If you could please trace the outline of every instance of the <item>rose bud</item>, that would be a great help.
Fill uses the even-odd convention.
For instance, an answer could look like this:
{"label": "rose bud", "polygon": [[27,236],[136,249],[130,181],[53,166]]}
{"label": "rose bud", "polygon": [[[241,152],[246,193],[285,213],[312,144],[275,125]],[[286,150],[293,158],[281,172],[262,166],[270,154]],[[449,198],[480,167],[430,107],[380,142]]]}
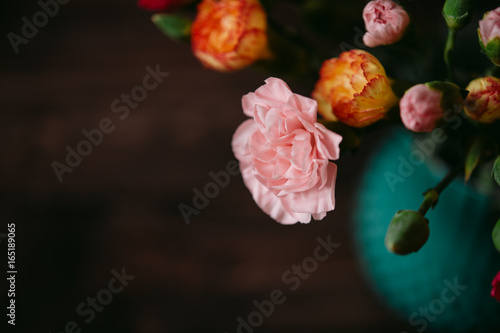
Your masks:
{"label": "rose bud", "polygon": [[496,66],[500,66],[500,7],[496,8],[496,9],[489,12],[485,13],[482,20],[479,21],[479,25],[478,32],[480,45],[488,57]]}
{"label": "rose bud", "polygon": [[203,0],[198,6],[198,11],[191,29],[192,48],[195,55],[206,67],[223,72],[238,70],[248,66],[257,60],[266,56],[268,51],[267,44],[267,20],[265,11],[258,0]]}
{"label": "rose bud", "polygon": [[466,26],[470,21],[472,17],[476,4],[476,0],[446,0],[444,5],[442,14],[446,21],[448,27],[454,30],[458,30]]}
{"label": "rose bud", "polygon": [[400,40],[407,27],[410,22],[409,14],[399,5],[389,0],[374,0],[376,1],[371,1],[364,7],[363,14],[365,25],[367,31],[363,37],[363,43],[369,47],[375,47],[381,45],[385,45],[392,44]]}
{"label": "rose bud", "polygon": [[167,11],[172,9],[177,8],[192,1],[193,0],[138,0],[138,6],[145,9],[155,11]]}
{"label": "rose bud", "polygon": [[459,86],[448,82],[434,81],[428,83],[415,85],[406,91],[400,102],[400,111],[401,119],[406,128],[415,132],[430,132],[434,129],[446,110],[454,110],[453,105],[461,105],[463,102]]}
{"label": "rose bud", "polygon": [[255,201],[260,208],[274,219],[283,224],[292,224],[297,222],[308,223],[312,218],[319,220],[335,207],[335,186],[337,171],[337,165],[329,161],[339,159],[341,137],[317,122],[317,104],[315,100],[293,93],[282,79],[268,78],[265,84],[252,93],[245,95],[242,99],[243,112],[251,118],[240,125],[233,136],[232,149],[239,162],[241,173],[245,184],[252,194]]}
{"label": "rose bud", "polygon": [[397,212],[391,221],[386,235],[385,242],[386,248],[391,252],[396,254],[405,255],[414,252],[416,252],[426,243],[430,233],[427,219],[421,214],[415,211],[409,210],[402,210]]}
{"label": "rose bud", "polygon": [[493,280],[492,283],[491,297],[495,298],[496,300],[500,302],[500,273],[499,271]]}
{"label": "rose bud", "polygon": [[500,118],[500,79],[489,76],[472,80],[466,88],[469,92],[469,93],[464,102],[464,108],[465,112],[470,118],[483,123],[491,123]]}
{"label": "rose bud", "polygon": [[320,71],[320,77],[311,96],[318,101],[318,112],[327,120],[334,121],[339,120],[353,127],[362,127],[367,126],[381,119],[390,108],[396,104],[398,100],[392,90],[384,69],[380,62],[371,54],[362,50],[351,50],[340,54],[339,58],[333,58],[325,61]]}

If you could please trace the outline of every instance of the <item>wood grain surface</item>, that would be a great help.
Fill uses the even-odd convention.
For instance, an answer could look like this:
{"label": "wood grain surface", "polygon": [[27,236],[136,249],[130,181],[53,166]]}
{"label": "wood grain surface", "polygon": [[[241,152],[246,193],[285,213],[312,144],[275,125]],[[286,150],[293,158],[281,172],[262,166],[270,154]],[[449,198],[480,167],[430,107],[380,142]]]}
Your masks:
{"label": "wood grain surface", "polygon": [[[3,225],[16,222],[19,269],[17,327],[20,332],[63,332],[68,322],[74,321],[83,332],[237,332],[238,316],[246,318],[255,308],[254,301],[263,302],[276,289],[283,290],[286,298],[254,332],[393,332],[410,331],[406,320],[399,320],[383,306],[365,283],[352,246],[350,215],[355,209],[353,197],[369,148],[362,148],[357,156],[348,155],[340,161],[337,188],[337,208],[323,220],[304,225],[281,226],[265,215],[254,203],[240,176],[231,177],[229,184],[186,224],[178,209],[180,203],[192,204],[194,187],[200,189],[211,180],[209,173],[222,171],[234,159],[230,146],[233,131],[245,119],[240,106],[241,96],[261,85],[268,75],[251,69],[233,74],[221,74],[206,70],[192,56],[189,45],[168,40],[150,23],[150,13],[138,9],[133,1],[72,1],[60,8],[59,13],[15,54],[5,37],[2,42],[0,119],[3,161],[0,165],[1,189],[0,218]],[[96,129],[104,118],[110,119],[114,128],[71,173],[65,173],[60,183],[51,166],[54,161],[65,163],[67,145],[74,149],[85,137],[82,131]],[[285,272],[312,255],[319,237],[329,236],[341,246],[293,291],[282,277]],[[142,83],[148,67],[159,67],[170,74],[121,120],[110,104]],[[79,305],[108,287],[113,271],[123,269],[135,278],[88,322],[76,312]],[[35,3],[2,4],[3,25],[7,32],[21,30],[21,17],[33,15],[40,7]],[[310,95],[310,87],[290,81],[293,91]]]}

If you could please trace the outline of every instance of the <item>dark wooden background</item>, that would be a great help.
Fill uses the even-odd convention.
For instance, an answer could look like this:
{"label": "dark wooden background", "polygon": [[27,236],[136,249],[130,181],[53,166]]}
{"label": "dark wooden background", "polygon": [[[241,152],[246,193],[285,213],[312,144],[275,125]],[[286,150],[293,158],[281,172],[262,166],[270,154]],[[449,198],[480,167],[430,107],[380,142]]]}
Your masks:
{"label": "dark wooden background", "polygon": [[[222,171],[233,158],[230,144],[233,131],[245,119],[240,106],[241,96],[261,85],[268,74],[249,69],[235,74],[221,74],[206,70],[194,59],[188,45],[167,40],[150,22],[150,13],[138,9],[133,1],[75,1],[62,6],[58,14],[15,55],[6,38],[2,37],[0,64],[0,118],[2,162],[0,166],[0,216],[3,233],[7,223],[16,223],[18,273],[17,290],[17,329],[21,332],[62,332],[67,322],[75,321],[84,332],[236,332],[237,316],[245,317],[255,309],[252,301],[268,299],[272,290],[289,288],[280,278],[284,272],[313,254],[317,237],[331,236],[341,247],[294,291],[287,293],[287,301],[278,307],[256,332],[397,332],[409,330],[404,320],[400,321],[380,304],[365,284],[353,250],[349,227],[357,181],[369,148],[362,148],[359,155],[345,157],[338,163],[337,208],[323,220],[306,225],[281,226],[261,212],[238,175],[187,226],[178,210],[179,203],[191,204],[194,188],[201,188],[210,181],[209,172]],[[88,157],[59,183],[51,167],[53,161],[64,163],[67,145],[74,148],[84,137],[81,131],[95,129],[103,118],[110,118],[116,127]],[[107,286],[112,270],[123,268],[136,278],[88,325],[75,312],[78,305]],[[147,66],[157,66],[170,75],[121,121],[110,107],[111,102],[141,83]],[[36,2],[2,3],[0,18],[5,32],[20,33],[22,16],[31,17],[39,8]],[[308,96],[310,88],[290,81],[291,89]],[[2,266],[5,249],[2,242]]]}

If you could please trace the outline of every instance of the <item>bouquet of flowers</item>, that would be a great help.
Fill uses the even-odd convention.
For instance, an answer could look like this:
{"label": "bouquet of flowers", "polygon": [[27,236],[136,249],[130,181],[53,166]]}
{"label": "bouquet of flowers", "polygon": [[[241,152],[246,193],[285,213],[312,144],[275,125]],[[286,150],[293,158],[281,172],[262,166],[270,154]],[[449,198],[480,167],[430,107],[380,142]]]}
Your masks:
{"label": "bouquet of flowers", "polygon": [[[252,65],[272,73],[265,84],[242,98],[242,109],[248,119],[237,128],[232,141],[232,149],[238,161],[243,180],[258,206],[280,224],[309,223],[311,219],[322,220],[335,206],[336,161],[343,155],[356,150],[370,131],[384,127],[403,126],[409,131],[432,137],[435,142],[443,145],[434,153],[447,162],[450,171],[437,185],[425,191],[419,210],[398,210],[388,225],[385,241],[386,248],[395,254],[404,255],[421,250],[427,241],[433,224],[426,217],[426,213],[437,205],[444,189],[460,174],[466,183],[486,172],[492,176],[487,181],[498,190],[500,185],[500,45],[500,6],[484,13],[478,27],[469,24],[477,6],[473,0],[446,0],[441,13],[448,27],[448,38],[443,42],[440,60],[444,69],[424,76],[414,74],[427,68],[413,56],[426,48],[409,14],[398,2],[387,0],[370,0],[359,14],[364,20],[365,30],[358,48],[343,47],[343,52],[332,57],[327,38],[320,43],[303,31],[326,32],[324,15],[334,16],[340,13],[330,13],[331,1],[301,0],[287,1],[302,17],[306,27],[298,27],[284,23],[271,13],[278,13],[282,0],[139,0],[139,7],[159,12],[151,18],[160,30],[173,39],[190,41],[194,55],[207,68],[222,72],[234,72]],[[488,62],[488,68],[462,69],[454,65],[461,54],[456,52],[455,43],[463,30],[477,28],[478,41],[469,41],[471,50]],[[311,83],[311,97],[295,94],[279,76]],[[500,301],[500,272],[493,278],[491,296]],[[492,230],[492,243],[500,252],[500,219]],[[383,66],[391,61],[398,62],[401,68],[390,78]],[[388,184],[393,185],[403,181],[399,174],[385,174]],[[383,55],[383,62],[367,50],[373,48]],[[434,77],[422,82],[418,77]],[[407,60],[400,55],[409,55]]]}

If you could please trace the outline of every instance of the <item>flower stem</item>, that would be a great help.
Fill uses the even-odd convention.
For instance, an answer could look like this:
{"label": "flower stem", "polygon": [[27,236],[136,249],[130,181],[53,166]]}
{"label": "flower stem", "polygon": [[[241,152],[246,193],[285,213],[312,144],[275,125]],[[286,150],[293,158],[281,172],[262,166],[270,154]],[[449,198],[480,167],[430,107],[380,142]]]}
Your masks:
{"label": "flower stem", "polygon": [[418,211],[423,217],[431,207],[434,207],[438,200],[439,196],[439,194],[434,190],[436,189],[432,189],[425,192],[425,197]]}
{"label": "flower stem", "polygon": [[448,35],[447,40],[445,46],[444,54],[444,58],[447,68],[447,76],[449,81],[454,81],[453,66],[453,51],[456,38],[456,30],[452,28],[448,28]]}
{"label": "flower stem", "polygon": [[437,203],[439,198],[440,193],[444,190],[463,169],[463,163],[460,163],[459,166],[449,172],[434,188],[428,190],[424,193],[425,197],[418,211],[424,217],[429,209],[434,207]]}

